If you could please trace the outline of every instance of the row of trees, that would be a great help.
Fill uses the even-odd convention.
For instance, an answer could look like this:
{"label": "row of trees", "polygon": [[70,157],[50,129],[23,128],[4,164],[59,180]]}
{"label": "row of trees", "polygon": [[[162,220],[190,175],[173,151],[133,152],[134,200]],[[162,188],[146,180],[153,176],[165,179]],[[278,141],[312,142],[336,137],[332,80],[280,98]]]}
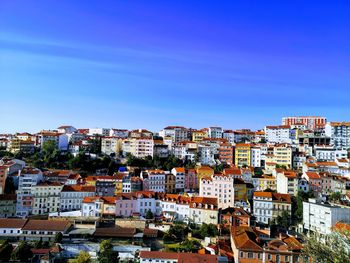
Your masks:
{"label": "row of trees", "polygon": [[22,241],[19,242],[17,247],[14,250],[14,248],[7,240],[1,245],[0,250],[0,261],[3,262],[7,262],[11,260],[14,261],[20,261],[25,262],[29,260],[32,256],[33,255],[31,250],[32,246],[29,243]]}

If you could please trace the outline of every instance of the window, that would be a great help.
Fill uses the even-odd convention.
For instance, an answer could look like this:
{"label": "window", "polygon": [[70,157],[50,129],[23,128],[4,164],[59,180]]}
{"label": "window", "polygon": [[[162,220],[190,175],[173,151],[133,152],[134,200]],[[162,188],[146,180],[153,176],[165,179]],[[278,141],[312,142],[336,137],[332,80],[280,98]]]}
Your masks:
{"label": "window", "polygon": [[240,252],[240,257],[243,258],[244,256],[244,252]]}
{"label": "window", "polygon": [[254,257],[254,254],[252,252],[248,252],[248,258],[250,258],[250,259]]}

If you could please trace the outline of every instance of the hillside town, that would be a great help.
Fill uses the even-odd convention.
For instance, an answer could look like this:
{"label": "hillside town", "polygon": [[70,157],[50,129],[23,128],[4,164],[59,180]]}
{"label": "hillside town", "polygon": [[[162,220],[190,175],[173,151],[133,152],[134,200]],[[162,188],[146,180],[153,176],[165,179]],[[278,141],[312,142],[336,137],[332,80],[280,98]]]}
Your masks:
{"label": "hillside town", "polygon": [[[318,262],[321,255],[313,242],[330,247],[336,255],[338,242],[329,243],[335,233],[339,239],[350,235],[350,122],[334,122],[318,116],[284,117],[280,122],[254,130],[246,129],[232,130],[217,126],[198,129],[176,126],[168,126],[158,131],[150,131],[144,128],[133,130],[117,128],[89,128],[66,125],[53,129],[30,133],[22,131],[12,134],[0,134],[0,261],[43,262],[83,262],[85,256],[96,262],[139,262],[143,263],[222,262]],[[350,249],[343,246],[341,256],[349,261]]]}

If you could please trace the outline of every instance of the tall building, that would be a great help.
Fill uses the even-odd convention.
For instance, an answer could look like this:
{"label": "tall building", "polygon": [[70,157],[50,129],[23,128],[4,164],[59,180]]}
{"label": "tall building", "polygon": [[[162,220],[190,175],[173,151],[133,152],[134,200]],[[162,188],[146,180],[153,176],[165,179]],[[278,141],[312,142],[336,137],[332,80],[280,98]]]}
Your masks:
{"label": "tall building", "polygon": [[250,166],[251,162],[251,146],[250,144],[246,144],[240,143],[235,145],[235,165],[240,167],[245,166]]}
{"label": "tall building", "polygon": [[324,235],[330,234],[334,225],[339,221],[344,221],[350,223],[350,207],[341,207],[336,205],[332,205],[323,203],[317,203],[315,199],[309,199],[309,202],[303,202],[303,226],[307,231],[314,232]]}
{"label": "tall building", "polygon": [[223,136],[223,131],[222,127],[209,127],[208,130],[209,138],[222,138]]}
{"label": "tall building", "polygon": [[42,172],[38,169],[34,168],[24,168],[20,173],[19,175],[18,184],[17,196],[16,215],[20,217],[26,217],[32,213],[33,201],[32,187],[37,185],[38,184],[43,181],[43,176]]}
{"label": "tall building", "polygon": [[301,116],[297,117],[283,117],[282,120],[282,125],[297,125],[301,124],[306,126],[308,128],[306,129],[314,130],[319,128],[323,128],[326,124],[326,119],[325,117],[313,116]]}
{"label": "tall building", "polygon": [[32,190],[31,190],[33,198],[33,202],[32,207],[33,205],[32,214],[35,215],[41,215],[60,211],[60,193],[62,189],[63,185],[59,183],[55,182],[50,183],[49,181],[44,183],[40,183],[32,186]]}
{"label": "tall building", "polygon": [[266,140],[267,142],[280,143],[291,143],[290,134],[291,127],[288,125],[283,125],[279,126],[266,126],[264,132],[265,130],[265,134]]}
{"label": "tall building", "polygon": [[346,148],[350,148],[350,122],[328,122],[325,128],[325,132],[327,136],[331,137],[331,142],[335,147],[340,148],[344,147]]}
{"label": "tall building", "polygon": [[254,192],[253,199],[254,214],[256,217],[256,221],[261,223],[268,224],[272,223],[275,219],[285,211],[291,216],[291,198],[289,194],[284,194],[269,192]]}

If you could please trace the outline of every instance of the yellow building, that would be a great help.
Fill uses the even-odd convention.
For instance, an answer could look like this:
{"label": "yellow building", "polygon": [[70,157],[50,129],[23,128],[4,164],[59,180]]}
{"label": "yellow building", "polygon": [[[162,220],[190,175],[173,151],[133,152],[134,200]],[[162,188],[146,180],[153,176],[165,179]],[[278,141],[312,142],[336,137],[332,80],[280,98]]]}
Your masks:
{"label": "yellow building", "polygon": [[278,144],[271,148],[270,148],[268,153],[266,156],[266,161],[265,166],[266,172],[270,174],[275,168],[275,167],[282,166],[286,168],[286,169],[290,169],[292,166],[292,149],[290,145],[286,144]]}
{"label": "yellow building", "polygon": [[116,179],[115,183],[116,187],[115,192],[116,195],[120,193],[122,193],[123,185],[123,181],[124,175],[123,173],[119,173],[116,175]]}
{"label": "yellow building", "polygon": [[241,144],[236,144],[235,149],[235,165],[240,167],[245,166],[250,166],[251,160],[251,145],[249,144],[239,143]]}
{"label": "yellow building", "polygon": [[[201,167],[197,167],[196,169],[198,180],[199,180],[204,177],[212,177],[210,176],[214,175],[214,169],[210,168],[212,167],[206,166],[199,166]],[[198,184],[199,186],[199,183]]]}
{"label": "yellow building", "polygon": [[257,191],[263,191],[267,189],[276,190],[277,190],[277,181],[276,177],[272,176],[264,175],[260,177],[254,179],[258,180],[258,184]]}
{"label": "yellow building", "polygon": [[208,138],[208,135],[206,131],[202,130],[197,130],[199,131],[193,131],[192,134],[192,141],[196,142],[200,142],[201,141],[205,138]]}
{"label": "yellow building", "polygon": [[236,178],[234,180],[234,200],[237,201],[241,202],[242,200],[243,202],[247,201],[247,191],[246,184],[242,179]]}

